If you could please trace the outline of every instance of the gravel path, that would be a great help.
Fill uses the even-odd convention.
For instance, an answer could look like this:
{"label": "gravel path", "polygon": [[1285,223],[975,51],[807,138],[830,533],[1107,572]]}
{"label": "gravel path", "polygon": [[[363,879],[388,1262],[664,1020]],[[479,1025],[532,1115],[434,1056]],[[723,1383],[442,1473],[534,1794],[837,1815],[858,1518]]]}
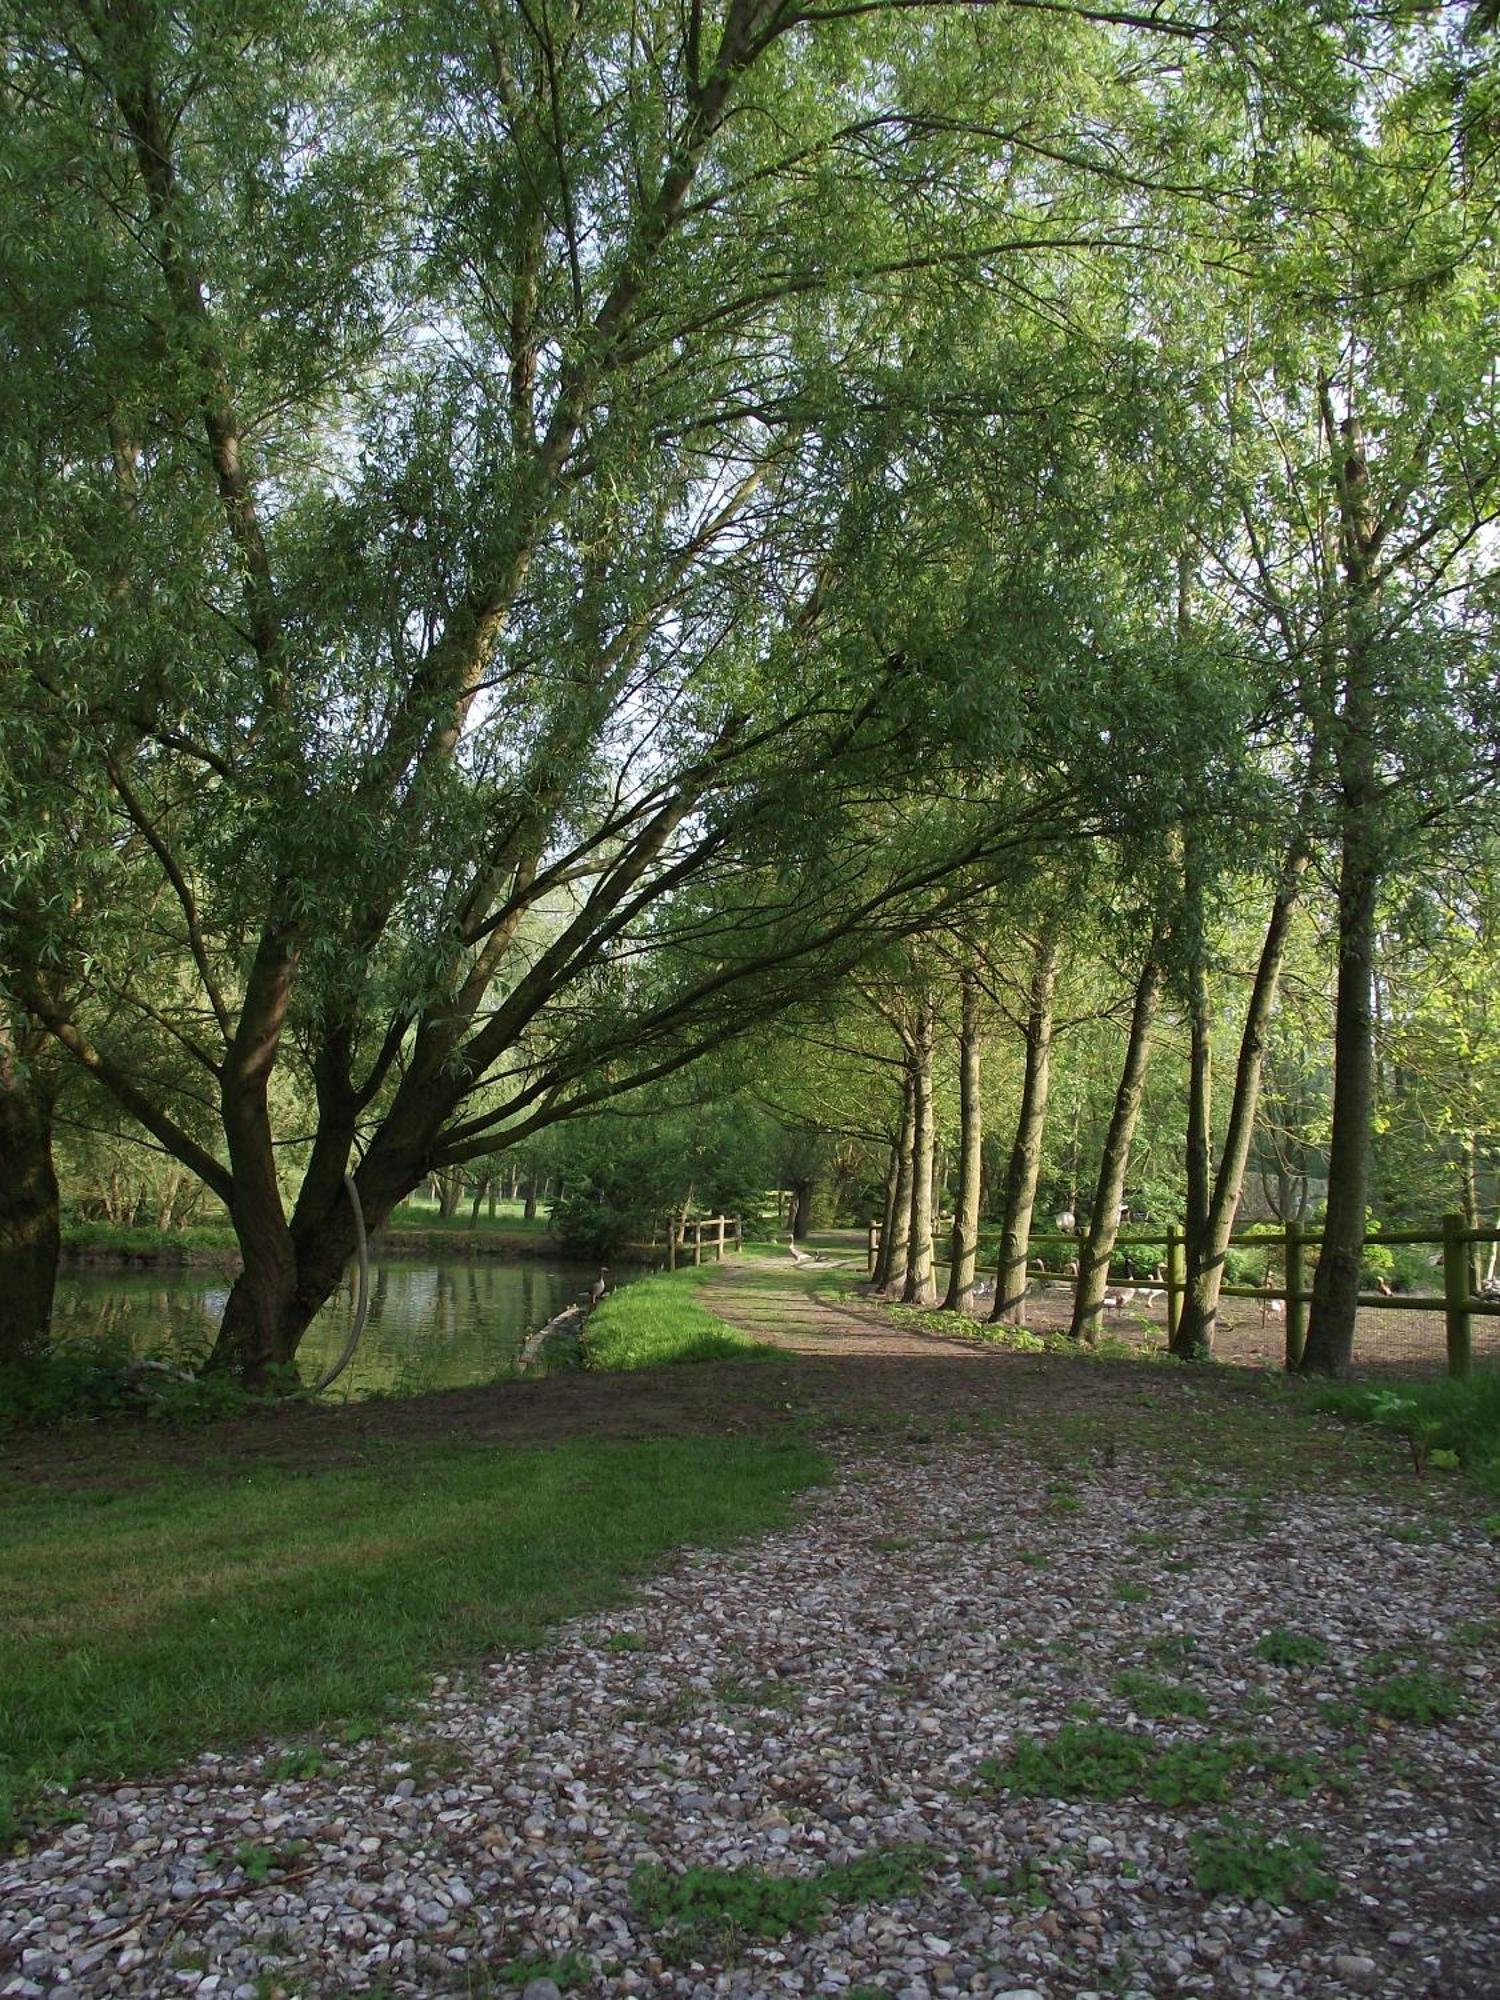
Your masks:
{"label": "gravel path", "polygon": [[[559,1986],[598,1995],[1043,1995],[1491,1996],[1500,1991],[1500,1718],[1494,1544],[1405,1497],[1378,1501],[1336,1480],[1277,1505],[1213,1462],[1196,1433],[1167,1464],[1131,1427],[1145,1389],[1125,1370],[1103,1432],[941,1422],[839,1443],[832,1482],[806,1497],[796,1527],[732,1551],[686,1554],[615,1613],[564,1627],[547,1647],[435,1685],[426,1710],[376,1743],[323,1751],[321,1768],[299,1778],[285,1752],[206,1759],[167,1782],[75,1797],[79,1817],[33,1853],[0,1858],[0,1996],[191,1993],[252,2000],[359,1993],[468,1995]],[[1018,1744],[1073,1728],[1074,1773],[1099,1724],[1121,1730],[1149,1797],[1047,1799],[1001,1783]],[[1230,1827],[1249,1843],[1321,1841],[1330,1896],[1285,1902],[1204,1891],[1193,1843]],[[736,1870],[674,1919],[637,1870]],[[823,1884],[779,1937],[765,1878]],[[1257,1651],[1271,1631],[1321,1643],[1323,1663],[1277,1664]],[[782,1304],[787,1344],[816,1339],[818,1304]],[[884,1852],[884,1880],[843,1866]],[[839,1316],[838,1340],[857,1344],[860,1312]]]}

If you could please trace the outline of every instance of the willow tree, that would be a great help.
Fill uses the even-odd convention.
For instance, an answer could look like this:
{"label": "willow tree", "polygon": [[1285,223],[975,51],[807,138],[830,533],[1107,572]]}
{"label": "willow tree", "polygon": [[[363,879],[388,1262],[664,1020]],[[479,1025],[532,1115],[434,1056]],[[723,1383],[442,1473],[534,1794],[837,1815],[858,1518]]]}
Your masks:
{"label": "willow tree", "polygon": [[[109,0],[10,10],[0,42],[5,187],[13,232],[2,338],[20,409],[28,499],[4,524],[21,613],[3,639],[50,744],[109,794],[107,840],[46,830],[50,870],[74,886],[67,907],[4,899],[8,988],[65,1051],[226,1204],[243,1253],[217,1356],[251,1376],[290,1360],[353,1243],[352,1190],[372,1223],[431,1170],[462,1165],[679,1065],[837,971],[946,873],[1055,829],[1077,786],[1029,737],[1049,716],[1003,700],[1009,648],[977,626],[949,549],[900,532],[972,299],[1007,291],[1042,326],[1067,260],[1139,244],[1138,190],[1092,142],[1100,120],[1151,137],[1162,88],[1141,47],[1196,41],[1210,26],[1018,7],[801,9],[770,0],[701,7],[374,8],[265,0],[247,10]],[[1056,444],[1003,394],[979,406],[991,449],[1044,463]],[[1040,774],[1019,794],[949,785],[954,717],[966,712],[966,756]],[[278,1128],[276,1081],[294,1065],[315,1109],[311,1135]],[[132,964],[133,897],[172,938]],[[108,978],[69,976],[70,949]]]}

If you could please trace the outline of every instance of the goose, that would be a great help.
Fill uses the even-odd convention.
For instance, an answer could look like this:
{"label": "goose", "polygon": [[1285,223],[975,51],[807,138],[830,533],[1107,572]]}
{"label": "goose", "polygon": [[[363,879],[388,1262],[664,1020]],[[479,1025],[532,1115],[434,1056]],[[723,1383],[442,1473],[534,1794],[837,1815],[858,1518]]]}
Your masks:
{"label": "goose", "polygon": [[601,1267],[598,1275],[591,1285],[588,1294],[588,1302],[591,1309],[597,1306],[605,1295],[608,1288],[606,1281],[608,1273],[608,1267]]}

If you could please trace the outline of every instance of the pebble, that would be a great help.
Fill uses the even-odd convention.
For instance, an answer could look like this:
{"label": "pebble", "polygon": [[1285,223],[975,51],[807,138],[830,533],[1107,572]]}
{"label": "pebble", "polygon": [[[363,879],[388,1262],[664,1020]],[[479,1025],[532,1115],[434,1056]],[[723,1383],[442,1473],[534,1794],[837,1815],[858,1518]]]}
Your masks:
{"label": "pebble", "polygon": [[[1049,1504],[1057,1446],[1039,1466],[1016,1441],[946,1437],[911,1451],[897,1435],[839,1451],[835,1481],[803,1499],[793,1526],[748,1545],[677,1556],[615,1613],[573,1621],[540,1648],[438,1680],[407,1724],[354,1751],[330,1742],[316,1779],[276,1779],[284,1745],[198,1764],[163,1781],[68,1797],[81,1820],[0,1861],[0,2000],[193,1992],[210,2000],[378,1988],[407,2000],[467,1991],[475,1968],[576,1953],[594,1967],[576,2000],[768,2000],[870,1987],[914,2000],[1276,1995],[1276,2000],[1407,2000],[1441,1964],[1452,1991],[1479,1990],[1500,1955],[1500,1869],[1490,1829],[1500,1804],[1500,1689],[1454,1635],[1493,1612],[1494,1548],[1476,1531],[1408,1542],[1404,1502],[1338,1488],[1296,1493],[1296,1534],[1244,1533],[1244,1502],[1226,1477],[1166,1493],[1141,1453],[1107,1466],[1080,1449],[1067,1468],[1077,1511]],[[1348,1777],[1353,1795],[1252,1789],[1225,1808],[1018,1797],[994,1790],[982,1770],[1024,1736],[1051,1736],[1080,1706],[1165,1745],[1248,1739]],[[917,1886],[872,1901],[831,1904],[808,1931],[684,1957],[633,1906],[630,1878],[641,1864],[812,1876],[892,1846],[917,1847]],[[1229,1814],[1268,1838],[1321,1838],[1342,1886],[1313,1916],[1196,1890],[1190,1841]],[[1354,1731],[1340,1718],[1379,1653],[1408,1658],[1465,1686],[1463,1727]],[[1154,1718],[1115,1687],[1123,1670],[1197,1690],[1209,1715]],[[1273,1627],[1316,1634],[1329,1649],[1321,1680],[1259,1660],[1256,1643]],[[229,1858],[239,1846],[298,1842],[295,1877],[249,1882]],[[521,2000],[558,2000],[560,1984],[539,1970]]]}

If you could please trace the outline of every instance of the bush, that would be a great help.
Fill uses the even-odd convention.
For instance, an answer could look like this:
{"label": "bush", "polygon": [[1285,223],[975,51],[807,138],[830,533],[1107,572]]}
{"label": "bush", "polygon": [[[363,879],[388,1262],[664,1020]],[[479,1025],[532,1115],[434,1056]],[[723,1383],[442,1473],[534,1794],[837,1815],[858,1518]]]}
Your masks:
{"label": "bush", "polygon": [[200,1373],[183,1364],[137,1357],[120,1335],[101,1335],[60,1341],[23,1362],[0,1367],[0,1429],[43,1428],[129,1415],[178,1422],[206,1422],[265,1398],[254,1396],[229,1375]]}
{"label": "bush", "polygon": [[1454,1453],[1460,1466],[1488,1492],[1500,1493],[1500,1373],[1485,1369],[1464,1382],[1449,1380],[1406,1383],[1398,1390],[1368,1387],[1336,1388],[1319,1397],[1316,1407],[1353,1421],[1373,1424],[1408,1439],[1418,1470],[1431,1463],[1443,1464],[1437,1453]]}

